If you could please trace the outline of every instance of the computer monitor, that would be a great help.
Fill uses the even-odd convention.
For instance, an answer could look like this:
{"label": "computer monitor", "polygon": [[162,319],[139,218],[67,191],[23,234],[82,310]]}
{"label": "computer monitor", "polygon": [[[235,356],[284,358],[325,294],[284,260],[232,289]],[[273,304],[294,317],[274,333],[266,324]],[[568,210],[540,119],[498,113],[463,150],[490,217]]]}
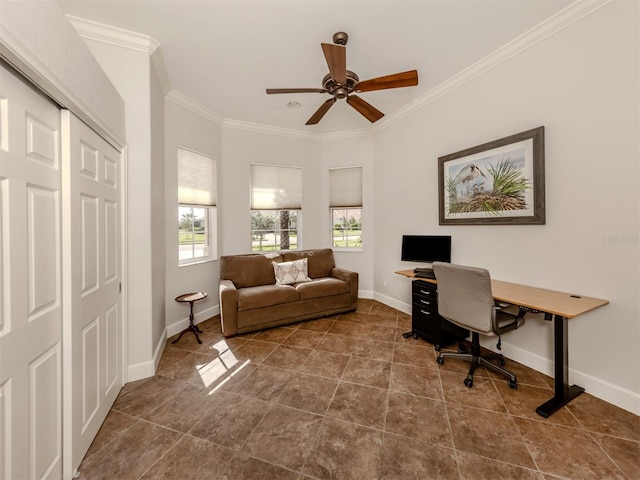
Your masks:
{"label": "computer monitor", "polygon": [[432,263],[436,261],[451,263],[451,236],[433,235],[403,235],[402,240],[401,260],[405,261],[427,263]]}

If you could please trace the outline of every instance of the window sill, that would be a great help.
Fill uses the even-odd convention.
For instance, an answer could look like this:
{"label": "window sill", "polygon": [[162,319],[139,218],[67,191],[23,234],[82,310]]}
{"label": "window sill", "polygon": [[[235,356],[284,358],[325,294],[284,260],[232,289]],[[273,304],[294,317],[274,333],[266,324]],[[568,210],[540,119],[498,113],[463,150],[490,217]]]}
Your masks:
{"label": "window sill", "polygon": [[218,258],[206,258],[208,259],[203,259],[190,262],[186,263],[183,263],[179,264],[179,268],[197,265],[214,262],[218,260]]}
{"label": "window sill", "polygon": [[362,253],[364,248],[360,247],[355,248],[339,247],[332,247],[333,252],[345,252],[358,253]]}

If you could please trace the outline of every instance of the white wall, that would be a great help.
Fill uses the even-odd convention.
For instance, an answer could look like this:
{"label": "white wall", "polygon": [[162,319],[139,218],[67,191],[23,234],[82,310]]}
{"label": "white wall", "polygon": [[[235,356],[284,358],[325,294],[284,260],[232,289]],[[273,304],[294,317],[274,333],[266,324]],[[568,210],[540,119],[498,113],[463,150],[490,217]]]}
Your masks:
{"label": "white wall", "polygon": [[[209,294],[208,298],[194,304],[195,323],[205,320],[218,313],[218,296],[219,262],[215,261],[179,267],[177,226],[178,212],[178,181],[177,150],[179,146],[188,148],[216,158],[219,172],[221,168],[221,127],[213,122],[188,110],[174,101],[165,100],[165,187],[166,191],[164,207],[166,256],[166,274],[164,278],[166,289],[165,301],[166,321],[169,336],[179,332],[188,325],[189,309],[184,303],[175,302],[175,298],[181,294],[203,290]],[[218,173],[219,187],[224,178]],[[220,228],[218,228],[218,248],[220,245]],[[221,196],[218,194],[219,206]]]}
{"label": "white wall", "polygon": [[[613,2],[435,101],[375,135],[375,225],[374,290],[382,296],[397,299],[410,309],[409,283],[392,272],[413,266],[399,261],[401,234],[452,234],[453,262],[487,267],[495,278],[610,300],[610,305],[569,321],[570,380],[585,387],[591,393],[640,414],[639,227],[640,207],[638,183],[640,150],[638,2]],[[437,166],[439,156],[542,125],[546,128],[546,226],[438,226]],[[552,375],[552,325],[532,315],[523,330],[508,333],[503,339],[505,354]]]}
{"label": "white wall", "polygon": [[319,201],[323,194],[322,184],[318,181],[323,172],[319,145],[317,141],[223,127],[222,136],[222,154],[220,188],[218,197],[221,211],[219,227],[221,234],[220,255],[247,253],[251,251],[250,188],[250,163],[259,163],[302,167],[303,192],[301,220],[302,232],[300,249],[308,249],[326,246],[322,241],[323,230],[328,223],[328,214]]}
{"label": "white wall", "polygon": [[361,250],[334,249],[334,254],[337,266],[359,272],[359,296],[363,298],[373,298],[374,291],[373,278],[374,233],[373,223],[375,206],[375,194],[373,186],[374,174],[374,165],[373,136],[360,136],[355,138],[351,138],[322,142],[321,147],[322,168],[321,175],[321,195],[318,199],[323,217],[317,220],[322,224],[321,246],[331,246],[331,220],[329,212],[329,168],[362,165],[363,169],[363,228],[362,237],[363,245]]}
{"label": "white wall", "polygon": [[124,118],[124,102],[97,62],[71,25],[55,0],[1,0],[0,5],[0,52],[33,81],[42,86],[61,103],[89,125],[117,141],[122,146],[126,140]]}
{"label": "white wall", "polygon": [[165,319],[165,310],[166,294],[165,287],[166,265],[165,216],[165,198],[166,194],[165,181],[165,126],[164,93],[154,67],[150,69],[150,93],[151,159],[150,163],[151,173],[151,199],[150,203],[151,217],[151,251],[152,259],[151,270],[152,292],[151,314],[152,328],[151,345],[154,350],[153,354],[156,366],[165,343],[166,324]]}

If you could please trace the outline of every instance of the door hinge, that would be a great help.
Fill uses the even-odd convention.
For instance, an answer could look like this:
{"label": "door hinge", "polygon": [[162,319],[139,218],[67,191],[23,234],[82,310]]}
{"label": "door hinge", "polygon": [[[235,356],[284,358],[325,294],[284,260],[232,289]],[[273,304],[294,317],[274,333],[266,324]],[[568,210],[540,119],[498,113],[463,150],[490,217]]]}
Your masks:
{"label": "door hinge", "polygon": [[119,293],[122,293],[122,282],[120,282],[119,285]]}

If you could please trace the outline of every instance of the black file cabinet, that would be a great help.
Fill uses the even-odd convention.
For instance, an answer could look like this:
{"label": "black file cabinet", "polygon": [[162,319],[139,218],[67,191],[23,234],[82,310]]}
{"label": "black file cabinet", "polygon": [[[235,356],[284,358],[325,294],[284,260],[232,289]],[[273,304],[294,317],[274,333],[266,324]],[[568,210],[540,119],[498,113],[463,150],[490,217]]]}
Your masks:
{"label": "black file cabinet", "polygon": [[427,282],[417,280],[412,282],[412,332],[414,336],[419,335],[435,345],[436,350],[440,350],[441,347],[460,341],[468,337],[469,331],[458,326],[446,320],[438,314],[437,293],[437,285]]}

